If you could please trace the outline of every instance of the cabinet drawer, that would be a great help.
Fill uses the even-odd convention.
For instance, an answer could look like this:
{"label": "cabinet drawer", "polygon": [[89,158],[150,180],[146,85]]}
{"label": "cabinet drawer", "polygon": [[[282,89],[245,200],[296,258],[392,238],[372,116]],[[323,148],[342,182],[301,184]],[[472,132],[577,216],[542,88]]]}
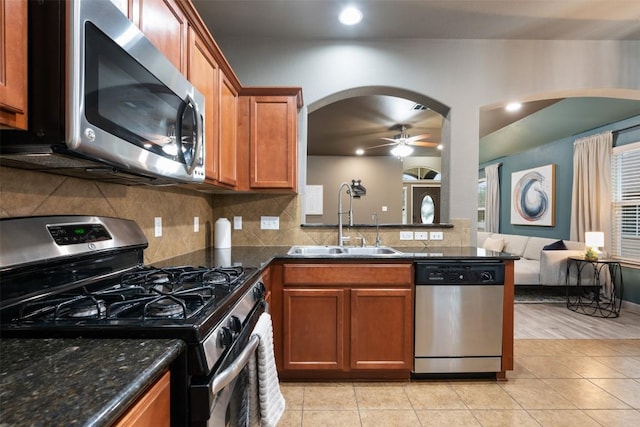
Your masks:
{"label": "cabinet drawer", "polygon": [[307,285],[312,284],[333,286],[340,285],[357,285],[378,286],[401,285],[412,286],[412,264],[389,264],[372,263],[368,264],[289,264],[284,266],[284,285]]}

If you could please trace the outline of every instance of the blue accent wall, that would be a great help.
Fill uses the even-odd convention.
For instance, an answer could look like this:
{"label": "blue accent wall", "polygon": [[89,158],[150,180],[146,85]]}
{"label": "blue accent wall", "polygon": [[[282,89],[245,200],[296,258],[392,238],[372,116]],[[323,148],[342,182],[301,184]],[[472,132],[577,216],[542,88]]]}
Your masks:
{"label": "blue accent wall", "polygon": [[[573,143],[576,139],[610,130],[614,132],[614,147],[640,141],[640,115],[598,128],[567,138],[551,142],[527,151],[485,163],[480,165],[479,178],[485,177],[484,167],[494,163],[501,162],[500,175],[500,232],[506,234],[515,234],[568,240],[570,236],[570,224],[573,174]],[[555,163],[555,225],[550,227],[513,225],[510,219],[511,193],[511,173],[519,171],[542,166]],[[624,267],[623,271],[624,287],[624,300],[640,304],[640,269]]]}

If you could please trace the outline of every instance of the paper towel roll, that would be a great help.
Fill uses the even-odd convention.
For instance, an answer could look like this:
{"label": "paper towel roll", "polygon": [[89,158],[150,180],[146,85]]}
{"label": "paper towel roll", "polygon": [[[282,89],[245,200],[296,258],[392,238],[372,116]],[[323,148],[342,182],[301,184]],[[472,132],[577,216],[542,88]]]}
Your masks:
{"label": "paper towel roll", "polygon": [[214,241],[214,248],[231,248],[231,225],[229,220],[225,218],[220,218],[215,222]]}

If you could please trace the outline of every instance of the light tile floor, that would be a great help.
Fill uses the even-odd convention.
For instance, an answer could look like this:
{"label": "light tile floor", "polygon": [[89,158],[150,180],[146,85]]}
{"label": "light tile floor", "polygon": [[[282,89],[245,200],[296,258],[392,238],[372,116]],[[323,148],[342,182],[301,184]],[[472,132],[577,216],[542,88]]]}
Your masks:
{"label": "light tile floor", "polygon": [[508,373],[506,381],[479,380],[415,381],[408,383],[283,383],[282,388],[287,404],[287,409],[278,427],[293,426],[448,426],[617,426],[621,427],[640,426],[640,339],[516,339],[514,348],[515,370]]}

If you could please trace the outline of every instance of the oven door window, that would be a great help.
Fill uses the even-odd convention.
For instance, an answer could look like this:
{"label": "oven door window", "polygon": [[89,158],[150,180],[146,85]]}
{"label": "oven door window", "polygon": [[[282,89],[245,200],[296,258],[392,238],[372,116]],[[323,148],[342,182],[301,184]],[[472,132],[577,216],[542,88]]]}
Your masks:
{"label": "oven door window", "polygon": [[197,114],[192,100],[180,98],[117,44],[88,21],[85,25],[85,87],[84,91],[85,113],[87,120],[94,125],[143,149],[168,159],[184,164],[190,172],[195,166],[197,133]]}

